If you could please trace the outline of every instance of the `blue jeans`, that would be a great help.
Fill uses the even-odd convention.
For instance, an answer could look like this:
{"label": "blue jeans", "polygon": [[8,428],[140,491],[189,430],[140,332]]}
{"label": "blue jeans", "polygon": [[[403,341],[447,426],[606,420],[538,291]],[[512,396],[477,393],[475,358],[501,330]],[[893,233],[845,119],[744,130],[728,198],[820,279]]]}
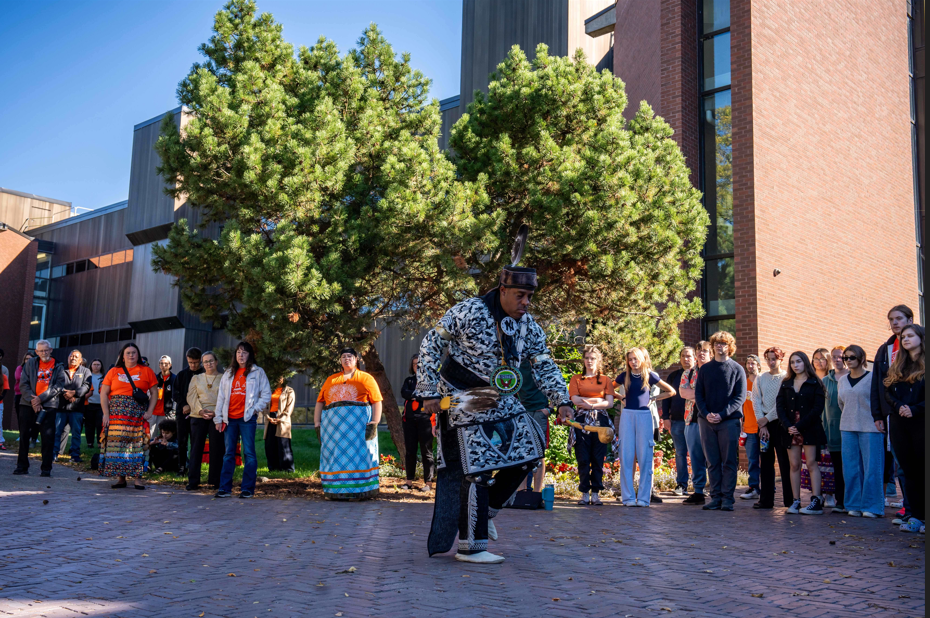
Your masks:
{"label": "blue jeans", "polygon": [[689,477],[687,464],[688,450],[687,441],[685,435],[685,421],[681,421],[671,420],[671,433],[676,455],[676,484],[682,487],[687,491]]}
{"label": "blue jeans", "polygon": [[758,433],[751,434],[747,434],[745,447],[748,463],[749,487],[758,491],[760,488],[760,474],[761,470],[760,459],[760,439]]}
{"label": "blue jeans", "polygon": [[58,455],[65,426],[70,426],[70,433],[71,437],[70,448],[70,455],[72,459],[77,459],[81,456],[80,441],[83,424],[83,412],[65,412],[59,411],[56,415],[56,424],[55,437],[53,451],[53,457]]}
{"label": "blue jeans", "polygon": [[685,435],[687,443],[688,451],[691,461],[691,469],[692,481],[694,488],[694,493],[703,494],[707,482],[706,459],[701,441],[700,432],[697,419],[685,428]]}
{"label": "blue jeans", "polygon": [[238,419],[230,419],[224,433],[225,439],[225,449],[219,489],[225,492],[231,492],[233,476],[235,468],[236,447],[241,435],[242,449],[242,456],[244,468],[241,486],[241,490],[254,492],[257,475],[257,458],[255,444],[257,417],[253,416],[248,422]]}
{"label": "blue jeans", "polygon": [[879,515],[884,514],[884,490],[883,479],[884,457],[884,437],[881,433],[841,431],[843,468],[845,487],[844,506],[851,511],[870,512]]}
{"label": "blue jeans", "polygon": [[[652,491],[654,442],[653,437],[653,420],[650,410],[637,410],[623,409],[620,421],[621,453],[621,496],[624,504],[639,502],[649,505]],[[634,461],[639,461],[640,473],[638,491],[634,491]]]}

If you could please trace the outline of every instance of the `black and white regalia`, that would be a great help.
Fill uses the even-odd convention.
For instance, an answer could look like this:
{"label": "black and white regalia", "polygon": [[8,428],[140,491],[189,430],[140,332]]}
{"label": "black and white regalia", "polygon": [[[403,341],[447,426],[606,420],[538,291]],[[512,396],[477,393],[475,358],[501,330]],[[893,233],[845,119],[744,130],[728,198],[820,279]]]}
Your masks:
{"label": "black and white regalia", "polygon": [[[531,361],[534,378],[554,408],[571,404],[565,382],[547,347],[545,333],[529,314],[517,320],[507,315],[500,305],[499,287],[482,296],[469,299],[452,307],[423,339],[419,352],[416,396],[425,399],[450,396],[452,406],[439,415],[439,468],[433,518],[428,545],[429,555],[450,551],[458,532],[458,555],[476,554],[488,550],[488,523],[513,495],[544,455],[545,431],[532,419],[516,396],[521,384],[520,363],[525,357]],[[506,267],[500,281],[504,286],[536,289],[536,278],[534,269]]]}

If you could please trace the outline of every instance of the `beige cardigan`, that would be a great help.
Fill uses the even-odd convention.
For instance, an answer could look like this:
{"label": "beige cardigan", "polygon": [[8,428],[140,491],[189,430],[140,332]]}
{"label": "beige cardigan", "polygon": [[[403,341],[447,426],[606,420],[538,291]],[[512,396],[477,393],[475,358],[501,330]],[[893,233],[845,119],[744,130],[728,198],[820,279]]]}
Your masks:
{"label": "beige cardigan", "polygon": [[294,390],[289,386],[284,386],[279,401],[279,409],[276,417],[278,421],[277,425],[272,425],[268,420],[268,414],[271,407],[263,411],[265,418],[265,423],[263,439],[267,439],[270,426],[276,427],[275,435],[279,438],[291,439],[291,417],[294,410],[296,398]]}
{"label": "beige cardigan", "polygon": [[[204,373],[193,376],[191,380],[186,399],[191,411],[190,417],[195,418],[202,418],[202,410],[215,411],[219,389],[221,375],[208,376]],[[212,388],[207,387],[212,384]]]}

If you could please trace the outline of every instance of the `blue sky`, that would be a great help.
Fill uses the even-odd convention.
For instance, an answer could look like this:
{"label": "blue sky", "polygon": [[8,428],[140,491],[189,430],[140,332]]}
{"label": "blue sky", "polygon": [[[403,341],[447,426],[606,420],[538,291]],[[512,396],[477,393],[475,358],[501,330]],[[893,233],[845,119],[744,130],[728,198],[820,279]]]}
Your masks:
{"label": "blue sky", "polygon": [[[94,208],[127,199],[133,126],[177,106],[176,86],[201,57],[196,48],[210,37],[214,14],[222,8],[223,0],[22,1],[0,0],[0,187],[71,201],[75,207]],[[441,99],[459,94],[460,74],[462,0],[257,0],[259,11],[272,13],[283,26],[285,39],[296,47],[313,45],[321,35],[334,40],[342,52],[351,48],[369,22],[377,23],[397,52],[410,51],[413,65],[433,80],[430,96]]]}

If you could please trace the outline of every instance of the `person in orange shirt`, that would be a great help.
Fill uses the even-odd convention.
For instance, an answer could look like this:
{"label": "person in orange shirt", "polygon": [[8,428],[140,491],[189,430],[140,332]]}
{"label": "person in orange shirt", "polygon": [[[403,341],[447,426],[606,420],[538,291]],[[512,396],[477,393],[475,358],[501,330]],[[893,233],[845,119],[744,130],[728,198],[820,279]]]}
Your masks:
{"label": "person in orange shirt", "polygon": [[37,358],[32,358],[24,364],[20,379],[21,404],[18,411],[18,420],[21,433],[17,465],[13,473],[18,476],[28,474],[29,465],[28,450],[37,422],[40,426],[42,460],[40,476],[50,477],[54,453],[54,445],[57,399],[49,389],[58,371],[63,370],[52,357],[52,347],[47,340],[39,340],[36,345]]}
{"label": "person in orange shirt", "polygon": [[[101,456],[99,471],[101,476],[118,477],[113,489],[127,488],[127,478],[135,478],[135,489],[145,489],[142,479],[145,469],[145,444],[148,438],[145,425],[153,420],[153,412],[157,399],[157,378],[152,369],[142,364],[142,355],[137,345],[130,341],[121,348],[116,365],[109,370],[102,383],[100,392],[103,414],[102,425],[106,430],[106,444]],[[134,395],[138,389],[140,398],[147,394],[147,402],[138,401]]]}
{"label": "person in orange shirt", "polygon": [[752,401],[752,393],[754,381],[762,372],[761,360],[757,355],[749,354],[745,363],[747,383],[747,395],[743,407],[742,432],[745,436],[744,448],[748,459],[749,490],[739,496],[742,500],[757,500],[760,496],[760,476],[761,472],[760,455],[760,445],[759,427]]}
{"label": "person in orange shirt", "polygon": [[257,461],[255,438],[258,412],[268,408],[271,401],[271,388],[265,372],[256,364],[254,347],[245,340],[238,344],[230,365],[220,380],[214,423],[219,431],[225,434],[225,452],[220,479],[220,487],[214,497],[227,498],[231,496],[233,476],[236,465],[236,447],[241,439],[244,469],[242,478],[240,498],[253,498],[257,476]]}
{"label": "person in orange shirt", "polygon": [[325,497],[331,499],[355,499],[372,497],[379,492],[379,463],[377,425],[380,421],[383,398],[374,377],[358,368],[358,354],[353,348],[347,347],[340,351],[341,371],[328,377],[320,389],[314,413],[314,423],[321,441],[320,473]]}
{"label": "person in orange shirt", "polygon": [[[611,423],[607,411],[613,407],[614,399],[613,378],[604,375],[602,365],[602,353],[595,345],[585,345],[583,355],[584,373],[572,376],[569,386],[569,394],[577,410],[574,420],[584,425],[609,427]],[[570,429],[569,446],[574,446],[580,480],[579,487],[582,497],[578,504],[585,505],[590,504],[599,506],[603,504],[599,497],[599,492],[604,489],[602,481],[604,460],[607,452],[607,444],[601,443],[596,433],[574,428]]]}

